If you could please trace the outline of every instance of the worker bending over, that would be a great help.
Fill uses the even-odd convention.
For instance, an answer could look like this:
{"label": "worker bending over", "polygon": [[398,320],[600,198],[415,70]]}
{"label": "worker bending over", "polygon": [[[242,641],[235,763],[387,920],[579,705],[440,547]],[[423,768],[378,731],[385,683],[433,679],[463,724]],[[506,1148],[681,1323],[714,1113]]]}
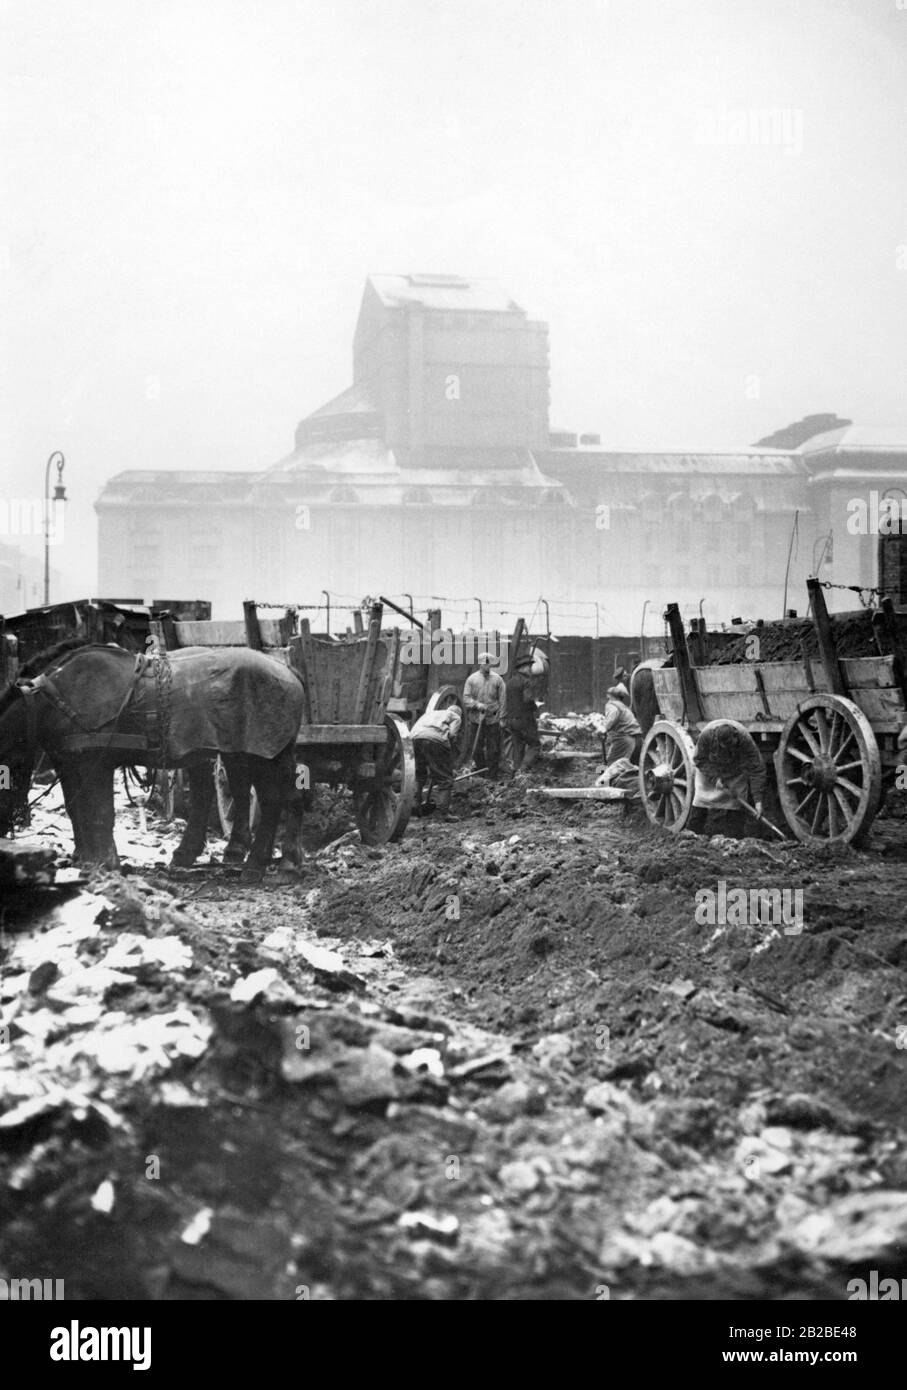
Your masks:
{"label": "worker bending over", "polygon": [[487,770],[489,778],[496,778],[499,771],[501,747],[501,712],[506,692],[504,679],[491,667],[499,665],[498,660],[487,651],[480,654],[478,669],[467,677],[464,687],[463,701],[467,712],[467,749],[471,751],[475,768]]}
{"label": "worker bending over", "polygon": [[428,711],[417,720],[411,730],[415,754],[417,790],[415,812],[419,816],[432,805],[430,801],[423,807],[422,802],[425,783],[430,777],[437,796],[435,805],[442,818],[449,820],[457,819],[450,814],[450,800],[455,774],[454,745],[461,728],[461,716],[459,710],[455,707],[442,710]]}
{"label": "worker bending over", "polygon": [[703,726],[694,754],[695,779],[693,807],[688,824],[689,829],[700,834],[705,833],[709,813],[722,815],[724,833],[737,838],[745,836],[749,817],[739,804],[742,797],[761,817],[766,783],[765,766],[757,745],[742,726],[731,720],[714,720]]}
{"label": "worker bending over", "polygon": [[641,728],[629,704],[629,698],[623,685],[608,688],[602,728],[602,753],[606,768],[619,759],[627,759],[634,764],[638,763],[642,739]]}

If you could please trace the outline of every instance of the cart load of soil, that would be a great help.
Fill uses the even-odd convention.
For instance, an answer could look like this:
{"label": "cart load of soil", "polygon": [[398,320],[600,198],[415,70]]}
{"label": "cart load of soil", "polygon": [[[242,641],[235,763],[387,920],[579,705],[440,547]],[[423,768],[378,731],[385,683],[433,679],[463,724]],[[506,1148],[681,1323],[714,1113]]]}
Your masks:
{"label": "cart load of soil", "polygon": [[[759,640],[759,660],[767,662],[799,661],[804,650],[809,657],[818,660],[820,655],[815,627],[809,618],[764,624],[753,632],[721,645],[713,644],[709,656],[709,664],[739,663],[752,660],[752,649],[747,646],[754,634]],[[830,616],[831,627],[837,653],[840,658],[870,657],[879,655],[872,626],[872,610],[865,609]],[[902,643],[907,644],[907,613],[900,613],[897,620]]]}

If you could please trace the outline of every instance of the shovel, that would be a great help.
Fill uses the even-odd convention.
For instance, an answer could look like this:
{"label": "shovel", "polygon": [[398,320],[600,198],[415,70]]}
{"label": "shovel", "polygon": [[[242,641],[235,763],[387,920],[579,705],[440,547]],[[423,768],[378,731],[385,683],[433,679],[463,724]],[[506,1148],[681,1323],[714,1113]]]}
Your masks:
{"label": "shovel", "polygon": [[758,812],[742,798],[738,797],[737,799],[740,806],[744,809],[758,821],[766,826],[780,839],[786,843],[788,837],[772,823],[762,814]]}
{"label": "shovel", "polygon": [[479,738],[485,717],[485,709],[480,711],[479,719],[476,728],[476,733],[472,748],[469,757],[469,762],[474,759]]}

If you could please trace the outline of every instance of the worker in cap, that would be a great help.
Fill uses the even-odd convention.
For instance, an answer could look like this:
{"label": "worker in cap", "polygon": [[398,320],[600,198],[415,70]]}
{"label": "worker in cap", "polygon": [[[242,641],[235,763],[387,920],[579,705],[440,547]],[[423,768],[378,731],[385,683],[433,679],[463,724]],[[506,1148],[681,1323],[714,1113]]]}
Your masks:
{"label": "worker in cap", "polygon": [[743,726],[734,720],[713,720],[703,726],[694,754],[695,777],[693,805],[687,829],[705,835],[710,816],[720,816],[720,824],[711,823],[708,833],[723,833],[736,838],[743,838],[748,825],[747,813],[740,806],[740,798],[745,799],[761,816],[767,776],[765,766],[757,745]]}
{"label": "worker in cap", "polygon": [[623,700],[627,705],[631,705],[631,698],[629,690],[630,674],[625,666],[621,666],[616,669],[614,673],[613,682],[612,686],[607,693],[611,694],[613,689],[617,693],[617,697]]}
{"label": "worker in cap", "polygon": [[468,676],[464,685],[463,702],[467,716],[467,751],[471,754],[475,768],[486,771],[490,779],[498,778],[501,748],[501,716],[505,695],[505,682],[499,673],[491,668],[499,665],[498,658],[486,650],[479,655],[477,670]]}
{"label": "worker in cap", "polygon": [[538,759],[541,749],[538,727],[538,704],[531,672],[534,659],[532,652],[517,657],[514,670],[507,680],[503,722],[504,732],[505,758],[511,777],[528,772]]}
{"label": "worker in cap", "polygon": [[454,782],[456,745],[462,722],[459,709],[452,707],[441,710],[429,710],[418,719],[411,729],[416,763],[416,814],[420,816],[424,810],[432,809],[429,802],[423,807],[424,785],[430,777],[437,794],[436,806],[441,818],[448,820],[457,819],[450,814],[450,800]]}

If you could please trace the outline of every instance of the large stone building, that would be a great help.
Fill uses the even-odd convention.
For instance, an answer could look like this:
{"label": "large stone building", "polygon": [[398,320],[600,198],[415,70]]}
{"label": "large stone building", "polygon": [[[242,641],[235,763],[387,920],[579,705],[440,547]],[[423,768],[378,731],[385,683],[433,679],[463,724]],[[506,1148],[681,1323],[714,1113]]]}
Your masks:
{"label": "large stone building", "polygon": [[[716,623],[739,617],[781,617],[787,580],[788,607],[805,608],[805,577],[814,571],[833,584],[878,585],[880,563],[901,604],[907,601],[907,536],[890,543],[881,563],[878,535],[854,533],[850,502],[907,488],[907,430],[870,430],[846,426],[809,439],[796,450],[765,447],[659,453],[609,451],[593,436],[549,432],[548,327],[533,320],[494,283],[440,275],[379,275],[367,281],[353,341],[353,385],[298,424],[292,452],[264,472],[126,471],[110,480],[99,499],[99,592],[151,599],[163,591],[195,594],[213,600],[215,616],[236,616],[243,598],[320,605],[329,593],[338,624],[349,621],[339,610],[378,592],[421,609],[441,605],[446,620],[481,619],[505,627],[515,606],[529,614],[540,596],[549,602],[553,630],[637,632],[646,606],[653,620],[670,599]],[[833,588],[830,607],[855,606],[855,594]]]}

